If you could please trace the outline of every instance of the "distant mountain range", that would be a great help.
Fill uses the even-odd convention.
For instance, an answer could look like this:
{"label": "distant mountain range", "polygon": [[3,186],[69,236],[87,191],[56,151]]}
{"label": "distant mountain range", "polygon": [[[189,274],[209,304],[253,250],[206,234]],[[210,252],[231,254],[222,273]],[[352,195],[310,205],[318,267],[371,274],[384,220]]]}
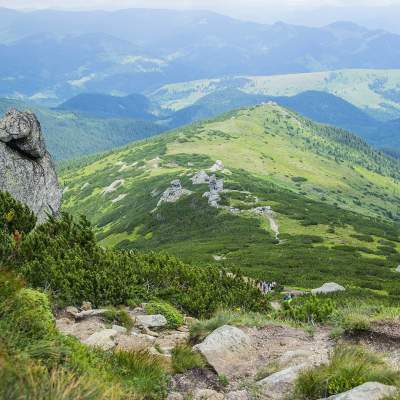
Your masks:
{"label": "distant mountain range", "polygon": [[0,99],[0,114],[1,116],[8,110],[13,107],[21,110],[25,110],[29,109],[35,112],[41,122],[48,149],[55,159],[59,161],[78,157],[100,152],[157,134],[166,129],[161,125],[151,121],[144,121],[140,119],[128,118],[102,118],[75,113],[68,111],[58,111],[18,101],[5,99]]}
{"label": "distant mountain range", "polygon": [[55,105],[79,93],[92,92],[126,95],[156,88],[162,84],[231,75],[267,75],[321,71],[345,68],[400,68],[400,36],[379,30],[371,30],[349,23],[336,23],[320,28],[311,28],[280,23],[269,25],[244,22],[210,12],[135,9],[113,12],[94,11],[88,12],[41,11],[29,12],[19,12],[0,8],[0,57],[2,61],[0,68],[0,95],[12,95],[25,97]]}
{"label": "distant mountain range", "polygon": [[[215,91],[202,97],[193,104],[176,111],[164,109],[143,95],[137,94],[122,97],[100,94],[82,94],[74,97],[52,110],[42,106],[33,106],[43,122],[44,130],[50,149],[57,159],[68,159],[103,151],[171,129],[190,124],[194,122],[209,119],[233,110],[271,102],[279,104],[315,121],[348,130],[357,134],[378,148],[382,148],[391,155],[398,157],[400,150],[400,119],[386,121],[378,121],[357,107],[337,96],[326,92],[316,91],[306,91],[293,96],[267,96],[248,93],[233,88]],[[3,99],[0,103],[0,112],[14,105],[23,109],[32,108],[31,104]]]}

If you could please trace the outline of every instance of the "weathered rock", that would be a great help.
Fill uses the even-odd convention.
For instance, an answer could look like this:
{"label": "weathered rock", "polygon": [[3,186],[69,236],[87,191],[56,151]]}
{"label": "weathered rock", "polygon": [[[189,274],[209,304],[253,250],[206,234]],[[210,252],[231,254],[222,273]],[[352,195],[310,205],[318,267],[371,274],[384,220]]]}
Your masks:
{"label": "weathered rock", "polygon": [[245,390],[241,390],[239,391],[235,391],[225,394],[225,400],[250,400],[250,397],[247,391]]}
{"label": "weathered rock", "polygon": [[212,175],[209,179],[209,192],[204,193],[203,196],[204,197],[208,198],[208,202],[210,206],[214,207],[218,207],[218,205],[221,199],[220,193],[224,192],[223,191],[224,185],[224,180],[222,179],[217,179],[215,175]]}
{"label": "weathered rock", "polygon": [[257,382],[257,384],[260,388],[260,390],[263,394],[263,398],[277,400],[286,399],[287,397],[293,389],[295,381],[297,378],[301,370],[307,367],[307,364],[301,364],[296,366],[290,367],[275,373]]}
{"label": "weathered rock", "polygon": [[167,400],[184,400],[184,399],[183,395],[177,392],[173,392],[168,394]]}
{"label": "weathered rock", "polygon": [[218,393],[217,391],[209,389],[196,389],[193,393],[193,400],[224,400],[224,396],[222,393]]}
{"label": "weathered rock", "polygon": [[98,332],[96,332],[90,336],[86,339],[81,342],[87,345],[94,347],[98,347],[104,350],[109,350],[115,347],[116,343],[114,342],[113,338],[118,335],[117,331],[113,329],[105,329]]}
{"label": "weathered rock", "polygon": [[224,165],[222,161],[221,160],[217,160],[214,164],[210,169],[211,172],[223,171],[224,169]]}
{"label": "weathered rock", "polygon": [[345,291],[345,288],[342,286],[336,283],[332,282],[328,283],[323,284],[321,287],[312,290],[311,292],[314,294],[323,294],[335,292],[340,291]]}
{"label": "weathered rock", "polygon": [[81,310],[84,311],[92,310],[92,304],[89,302],[83,302],[81,306]]}
{"label": "weathered rock", "polygon": [[91,317],[103,315],[106,311],[105,309],[92,309],[90,310],[82,311],[76,314],[75,315],[75,319],[80,320],[85,319]]}
{"label": "weathered rock", "polygon": [[210,178],[208,174],[203,170],[202,170],[198,172],[191,178],[191,180],[193,185],[206,184],[209,182]]}
{"label": "weathered rock", "polygon": [[248,351],[251,346],[251,340],[248,335],[238,328],[226,325],[215,330],[201,343],[195,346],[194,349],[198,350],[206,359],[209,364],[215,369],[218,374],[223,374],[229,377],[235,372],[236,366],[235,364],[240,363],[241,357]]}
{"label": "weathered rock", "polygon": [[116,338],[117,350],[132,351],[147,350],[153,347],[155,342],[155,338],[148,335],[139,334],[135,333],[130,334],[132,335],[126,335],[124,334],[120,335]]}
{"label": "weathered rock", "polygon": [[61,318],[56,320],[56,325],[59,331],[64,334],[74,336],[80,340],[84,340],[93,334],[106,328],[103,321],[98,317],[92,318],[86,319],[81,322],[77,323],[73,320],[69,318]]}
{"label": "weathered rock", "polygon": [[333,400],[381,400],[391,396],[395,395],[397,391],[396,387],[392,386],[384,385],[380,383],[374,382],[368,382],[353,389],[349,391],[336,395],[330,397],[326,399]]}
{"label": "weathered rock", "polygon": [[157,207],[161,205],[163,203],[174,203],[178,201],[183,196],[191,194],[191,191],[188,190],[183,188],[179,179],[177,179],[171,182],[171,186],[164,191],[157,205]]}
{"label": "weathered rock", "polygon": [[76,307],[72,306],[68,306],[67,308],[66,306],[65,312],[68,316],[72,316],[74,319],[76,316],[79,312],[79,311]]}
{"label": "weathered rock", "polygon": [[136,324],[147,328],[160,328],[166,326],[168,323],[166,319],[163,315],[159,314],[155,315],[137,315],[136,318]]}
{"label": "weathered rock", "polygon": [[112,329],[118,332],[118,334],[123,334],[127,333],[127,328],[126,328],[122,326],[116,325],[112,325]]}
{"label": "weathered rock", "polygon": [[62,192],[59,186],[53,162],[50,155],[46,150],[39,121],[32,112],[20,112],[16,110],[10,110],[0,122],[0,191],[8,192],[17,200],[25,204],[36,214],[39,223],[45,222],[48,213],[54,216],[58,214],[60,208]]}

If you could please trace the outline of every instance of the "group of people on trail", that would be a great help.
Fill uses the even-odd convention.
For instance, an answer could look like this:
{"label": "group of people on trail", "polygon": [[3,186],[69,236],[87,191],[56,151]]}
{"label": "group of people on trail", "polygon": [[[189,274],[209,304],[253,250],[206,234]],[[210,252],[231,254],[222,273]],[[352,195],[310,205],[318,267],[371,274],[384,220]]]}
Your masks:
{"label": "group of people on trail", "polygon": [[277,285],[277,283],[275,282],[259,281],[257,285],[257,286],[259,289],[263,294],[267,294],[273,290]]}

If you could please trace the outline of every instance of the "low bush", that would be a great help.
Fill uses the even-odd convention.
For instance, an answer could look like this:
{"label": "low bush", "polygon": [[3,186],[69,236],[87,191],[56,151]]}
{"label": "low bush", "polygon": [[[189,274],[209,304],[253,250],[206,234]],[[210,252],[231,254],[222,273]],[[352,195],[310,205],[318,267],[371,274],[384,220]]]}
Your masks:
{"label": "low bush", "polygon": [[127,311],[123,309],[119,309],[112,307],[111,307],[107,309],[103,315],[103,317],[108,323],[122,326],[128,329],[128,330],[132,328],[134,324],[133,320],[132,319]]}
{"label": "low bush", "polygon": [[197,352],[193,351],[191,347],[186,345],[177,345],[172,351],[172,367],[175,373],[183,373],[187,370],[198,368],[203,368],[206,364],[201,355]]}
{"label": "low bush", "polygon": [[35,340],[45,339],[56,335],[55,323],[48,299],[45,294],[32,289],[24,288],[17,291],[14,295],[3,301],[0,313],[1,322],[7,326],[8,330],[19,336],[22,341],[24,339]]}
{"label": "low bush", "polygon": [[295,398],[303,400],[314,400],[327,397],[347,391],[366,382],[372,381],[390,385],[396,384],[399,378],[397,372],[391,369],[381,358],[361,347],[353,346],[345,346],[343,347],[337,347],[332,354],[328,364],[304,371],[299,376],[296,382],[295,393]]}
{"label": "low bush", "polygon": [[313,296],[301,298],[296,299],[289,303],[284,303],[284,316],[289,319],[299,322],[306,323],[311,323],[311,324],[324,322],[328,320],[332,314],[335,308],[335,304],[332,299]]}
{"label": "low bush", "polygon": [[152,301],[146,304],[145,309],[148,314],[162,314],[166,318],[168,323],[168,328],[175,329],[184,324],[184,317],[181,312],[174,307],[170,304],[165,302],[159,301]]}

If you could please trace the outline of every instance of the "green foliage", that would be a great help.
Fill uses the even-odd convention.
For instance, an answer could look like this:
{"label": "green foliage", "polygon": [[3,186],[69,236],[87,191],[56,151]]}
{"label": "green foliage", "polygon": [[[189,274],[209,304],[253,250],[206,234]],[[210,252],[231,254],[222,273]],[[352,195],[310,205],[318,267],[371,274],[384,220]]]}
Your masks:
{"label": "green foliage", "polygon": [[389,385],[397,384],[398,380],[397,372],[393,370],[378,356],[361,347],[351,346],[341,346],[336,348],[332,355],[328,364],[307,370],[301,373],[296,382],[295,398],[303,400],[315,400],[347,391],[366,382],[378,382]]}
{"label": "green foliage", "polygon": [[149,355],[147,352],[131,352],[120,351],[105,356],[106,358],[104,361],[109,369],[123,378],[125,387],[138,394],[140,397],[148,399],[163,399],[166,393],[168,378],[166,372],[166,367],[154,356]]}
{"label": "green foliage", "polygon": [[114,324],[122,326],[128,329],[128,330],[132,328],[134,324],[132,319],[127,311],[123,309],[119,309],[112,307],[111,307],[107,309],[103,315],[103,318],[108,322],[112,324]]}
{"label": "green foliage", "polygon": [[[267,302],[259,291],[246,282],[238,272],[234,274],[222,271],[214,266],[200,267],[185,264],[173,257],[161,254],[106,250],[97,245],[91,228],[87,221],[83,218],[76,222],[66,214],[59,219],[51,219],[36,229],[22,241],[10,266],[22,273],[33,287],[49,289],[59,305],[81,304],[84,300],[96,305],[112,305],[125,304],[139,295],[146,301],[158,298],[174,304],[187,313],[196,316],[209,316],[219,307],[241,307],[247,310],[261,311],[267,308]],[[171,312],[171,327],[181,320],[168,307],[165,312]]]}
{"label": "green foliage", "polygon": [[0,192],[0,230],[2,230],[9,234],[11,234],[16,231],[27,234],[35,227],[36,222],[36,218],[31,210],[26,206],[21,203],[16,201],[9,193]]}
{"label": "green foliage", "polygon": [[145,305],[145,309],[148,314],[162,314],[166,318],[168,323],[168,328],[175,329],[184,324],[184,317],[181,312],[174,307],[170,304],[165,302],[159,301],[151,301]]}
{"label": "green foliage", "polygon": [[284,302],[284,316],[297,322],[310,323],[319,323],[327,321],[332,314],[335,308],[335,305],[332,299],[314,296],[311,296],[303,298],[299,298],[289,302]]}
{"label": "green foliage", "polygon": [[21,339],[26,338],[36,340],[43,339],[54,336],[56,332],[54,319],[47,296],[33,289],[23,288],[16,292],[13,296],[4,301],[0,311],[1,323],[6,325],[10,330],[14,331],[16,335],[20,335]]}
{"label": "green foliage", "polygon": [[193,351],[191,347],[186,345],[177,345],[172,351],[172,367],[175,373],[183,373],[188,370],[196,368],[203,368],[206,364],[201,355],[197,352]]}

